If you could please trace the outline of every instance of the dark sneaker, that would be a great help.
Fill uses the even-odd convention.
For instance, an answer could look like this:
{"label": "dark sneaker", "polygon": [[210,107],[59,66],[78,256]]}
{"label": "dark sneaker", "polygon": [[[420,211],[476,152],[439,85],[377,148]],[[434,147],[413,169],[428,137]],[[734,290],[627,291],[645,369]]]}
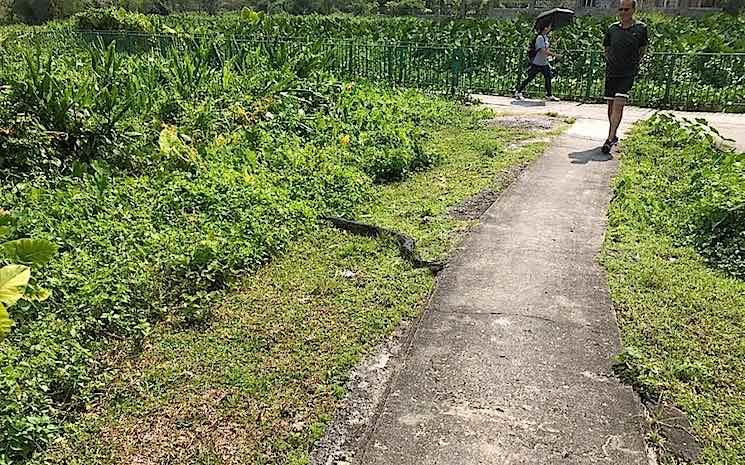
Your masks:
{"label": "dark sneaker", "polygon": [[602,153],[607,154],[609,154],[614,146],[617,145],[619,140],[618,137],[614,137],[613,140],[606,140],[601,149]]}

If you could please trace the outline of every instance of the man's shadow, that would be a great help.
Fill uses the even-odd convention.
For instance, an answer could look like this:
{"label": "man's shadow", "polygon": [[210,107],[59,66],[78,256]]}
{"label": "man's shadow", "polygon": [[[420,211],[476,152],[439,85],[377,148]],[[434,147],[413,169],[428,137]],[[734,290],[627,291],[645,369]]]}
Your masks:
{"label": "man's shadow", "polygon": [[572,159],[571,164],[586,164],[590,162],[606,162],[612,160],[613,158],[612,154],[608,154],[602,153],[601,148],[593,148],[595,149],[584,150],[586,151],[573,152],[569,153],[568,158]]}

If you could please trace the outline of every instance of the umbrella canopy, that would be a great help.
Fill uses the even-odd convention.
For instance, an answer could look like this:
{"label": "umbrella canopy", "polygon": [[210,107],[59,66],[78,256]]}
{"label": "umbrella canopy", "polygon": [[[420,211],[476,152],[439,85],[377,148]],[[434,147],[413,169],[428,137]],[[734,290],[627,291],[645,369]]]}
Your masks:
{"label": "umbrella canopy", "polygon": [[538,15],[536,19],[535,26],[536,30],[541,30],[545,25],[550,24],[554,30],[564,26],[572,22],[574,18],[575,13],[573,10],[562,8],[554,8]]}

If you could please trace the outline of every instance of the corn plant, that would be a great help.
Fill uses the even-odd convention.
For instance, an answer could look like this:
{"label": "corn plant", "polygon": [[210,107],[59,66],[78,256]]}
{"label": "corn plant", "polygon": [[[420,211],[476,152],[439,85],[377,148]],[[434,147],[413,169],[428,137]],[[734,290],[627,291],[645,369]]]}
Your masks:
{"label": "corn plant", "polygon": [[105,49],[102,43],[97,44],[90,49],[91,67],[93,72],[94,110],[102,116],[104,121],[101,129],[104,135],[110,136],[113,132],[116,123],[121,120],[129,109],[133,99],[132,90],[121,71],[122,57],[116,52],[116,43],[112,41]]}
{"label": "corn plant", "polygon": [[211,72],[210,59],[210,55],[211,49],[206,42],[199,42],[193,41],[189,50],[181,50],[175,46],[171,46],[168,50],[167,54],[170,67],[168,71],[168,77],[171,84],[176,93],[182,98],[188,98],[192,96],[194,92],[198,91],[207,80]]}

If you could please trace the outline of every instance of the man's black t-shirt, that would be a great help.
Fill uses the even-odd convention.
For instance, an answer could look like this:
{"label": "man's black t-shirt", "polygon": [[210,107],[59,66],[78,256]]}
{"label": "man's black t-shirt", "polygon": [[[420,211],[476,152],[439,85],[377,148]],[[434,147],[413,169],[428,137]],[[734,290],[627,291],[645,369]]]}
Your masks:
{"label": "man's black t-shirt", "polygon": [[605,35],[603,45],[609,49],[607,56],[606,74],[610,77],[632,77],[637,75],[641,57],[641,48],[648,46],[648,37],[647,26],[641,22],[636,22],[628,28],[624,29],[619,21],[611,25]]}

